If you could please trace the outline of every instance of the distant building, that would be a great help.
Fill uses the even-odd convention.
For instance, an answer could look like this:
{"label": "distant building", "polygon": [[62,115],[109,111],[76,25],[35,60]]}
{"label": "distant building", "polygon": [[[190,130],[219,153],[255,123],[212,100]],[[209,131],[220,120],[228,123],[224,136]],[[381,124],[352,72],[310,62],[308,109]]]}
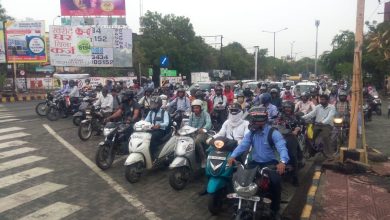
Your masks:
{"label": "distant building", "polygon": [[385,3],[384,12],[384,21],[390,22],[390,1]]}

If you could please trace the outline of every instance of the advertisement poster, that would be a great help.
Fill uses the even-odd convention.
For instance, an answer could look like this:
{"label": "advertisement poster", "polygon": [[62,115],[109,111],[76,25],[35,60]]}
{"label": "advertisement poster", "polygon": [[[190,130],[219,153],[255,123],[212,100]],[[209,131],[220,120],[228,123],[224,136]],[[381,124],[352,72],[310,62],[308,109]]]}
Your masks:
{"label": "advertisement poster", "polygon": [[46,52],[45,31],[45,25],[44,21],[23,21],[19,22],[11,21],[7,21],[5,24],[5,34],[7,53],[7,58],[8,62],[25,63],[31,63],[46,62],[47,60]]}
{"label": "advertisement poster", "polygon": [[126,16],[125,4],[125,0],[60,0],[61,8],[61,15],[64,16]]}
{"label": "advertisement poster", "polygon": [[95,67],[132,67],[132,31],[128,28],[105,28],[97,26],[79,26],[75,27],[67,26],[50,26],[50,61],[52,65],[57,66]]}
{"label": "advertisement poster", "polygon": [[3,22],[0,22],[0,63],[6,63],[6,59],[5,46],[4,31]]}

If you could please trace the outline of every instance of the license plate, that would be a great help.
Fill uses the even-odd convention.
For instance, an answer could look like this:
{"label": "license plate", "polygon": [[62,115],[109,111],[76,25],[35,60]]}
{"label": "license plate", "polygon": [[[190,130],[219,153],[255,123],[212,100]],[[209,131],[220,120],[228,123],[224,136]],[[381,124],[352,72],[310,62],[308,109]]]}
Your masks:
{"label": "license plate", "polygon": [[208,159],[213,160],[226,160],[226,157],[212,156],[208,156]]}
{"label": "license plate", "polygon": [[92,116],[91,115],[87,115],[86,118],[87,119],[92,119]]}
{"label": "license plate", "polygon": [[236,193],[231,193],[227,195],[227,198],[232,199],[241,199],[248,200],[256,202],[259,202],[260,201],[260,197],[257,196],[245,197],[240,196]]}

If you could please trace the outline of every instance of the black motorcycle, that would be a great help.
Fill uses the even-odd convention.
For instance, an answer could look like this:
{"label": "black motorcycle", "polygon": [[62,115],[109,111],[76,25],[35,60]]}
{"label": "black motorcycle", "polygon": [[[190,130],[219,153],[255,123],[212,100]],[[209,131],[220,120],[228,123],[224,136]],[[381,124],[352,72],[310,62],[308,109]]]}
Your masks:
{"label": "black motorcycle", "polygon": [[40,116],[46,116],[48,111],[49,107],[53,101],[54,97],[51,93],[48,92],[46,96],[46,100],[37,104],[35,109],[36,113]]}
{"label": "black motorcycle", "polygon": [[382,115],[382,111],[381,108],[382,104],[381,100],[378,95],[377,92],[373,92],[373,93],[369,95],[369,102],[372,112],[374,112],[378,115]]}
{"label": "black motorcycle", "polygon": [[76,113],[80,104],[80,98],[76,101],[71,102],[69,96],[66,96],[59,94],[52,100],[54,101],[50,104],[46,117],[51,121],[55,121],[59,119],[60,117],[65,118]]}
{"label": "black motorcycle", "polygon": [[105,170],[111,167],[116,155],[123,155],[128,154],[128,140],[129,135],[126,133],[131,125],[130,124],[126,124],[122,122],[110,122],[106,124],[103,130],[103,135],[104,133],[105,138],[104,142],[99,143],[98,149],[96,153],[95,160],[96,164],[100,169]]}
{"label": "black motorcycle", "polygon": [[100,111],[100,107],[96,107],[93,105],[88,105],[90,106],[85,109],[85,120],[82,121],[78,129],[78,135],[81,140],[85,141],[89,140],[92,135],[93,131],[97,132],[95,133],[99,133],[102,131],[103,127],[103,122],[104,118],[102,113]]}

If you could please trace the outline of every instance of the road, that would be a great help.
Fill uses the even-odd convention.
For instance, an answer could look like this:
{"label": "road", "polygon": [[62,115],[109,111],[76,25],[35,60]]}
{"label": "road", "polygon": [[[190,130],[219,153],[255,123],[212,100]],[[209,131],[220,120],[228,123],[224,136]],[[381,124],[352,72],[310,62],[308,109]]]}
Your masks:
{"label": "road", "polygon": [[[169,171],[166,169],[154,170],[143,175],[139,183],[133,184],[128,183],[124,176],[123,157],[116,160],[112,168],[103,172],[94,165],[96,147],[103,137],[94,135],[88,142],[81,141],[77,135],[77,128],[72,123],[71,119],[61,119],[55,122],[37,116],[34,109],[37,102],[25,102],[27,103],[0,104],[0,213],[1,219],[135,219],[227,219],[229,215],[223,215],[219,217],[211,216],[207,209],[207,196],[197,196],[206,180],[202,177],[194,180],[183,190],[179,192],[174,190],[169,186],[168,179]],[[369,136],[369,142],[379,146],[380,141],[389,140],[388,136],[382,129],[382,133],[374,132],[375,142]],[[368,126],[369,132],[379,123],[390,125],[389,121],[374,116],[374,121]],[[290,192],[291,187],[286,187]]]}

